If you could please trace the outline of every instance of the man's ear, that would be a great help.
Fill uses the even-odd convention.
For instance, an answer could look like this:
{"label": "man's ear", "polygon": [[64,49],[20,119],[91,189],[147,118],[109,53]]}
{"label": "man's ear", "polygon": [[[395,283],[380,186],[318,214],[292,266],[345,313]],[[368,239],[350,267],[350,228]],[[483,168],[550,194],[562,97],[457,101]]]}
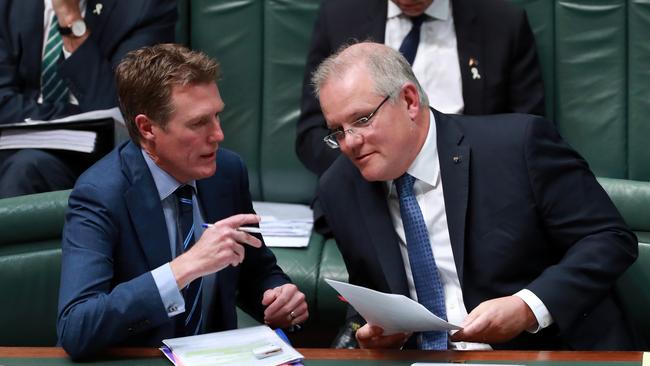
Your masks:
{"label": "man's ear", "polygon": [[420,106],[420,99],[419,95],[418,90],[415,84],[410,82],[406,82],[402,87],[402,92],[404,96],[404,99],[406,103],[407,112],[413,121],[419,112]]}
{"label": "man's ear", "polygon": [[155,140],[154,126],[154,122],[147,116],[143,114],[140,114],[135,117],[135,123],[143,139],[147,141],[151,141]]}

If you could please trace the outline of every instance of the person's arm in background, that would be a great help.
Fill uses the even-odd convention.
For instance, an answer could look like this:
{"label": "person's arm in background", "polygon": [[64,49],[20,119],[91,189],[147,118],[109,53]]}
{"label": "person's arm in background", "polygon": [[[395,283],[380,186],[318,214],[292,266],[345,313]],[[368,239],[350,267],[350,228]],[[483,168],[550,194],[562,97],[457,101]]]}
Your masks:
{"label": "person's arm in background", "polygon": [[[29,72],[40,72],[40,61],[21,60],[24,45],[18,43],[21,37],[12,35],[16,26],[10,21],[17,11],[9,6],[0,8],[0,19],[3,24],[0,28],[0,123],[11,123],[28,119],[46,120],[92,110],[109,108],[117,106],[117,101],[113,70],[115,66],[128,51],[157,43],[173,41],[177,15],[176,2],[172,0],[147,1],[132,2],[114,1],[114,4],[104,1],[102,16],[107,17],[99,31],[92,29],[88,23],[87,38],[77,44],[69,57],[60,61],[59,73],[79,102],[78,107],[67,100],[57,103],[36,103],[40,92],[40,84],[24,79],[22,75],[27,64],[34,66]],[[86,19],[94,9],[88,8],[86,14]],[[36,37],[31,40],[41,39]]]}
{"label": "person's arm in background", "polygon": [[[116,2],[115,7],[126,7],[121,13],[127,11],[134,14],[139,14],[137,20],[126,29],[122,29],[121,14],[114,12],[108,20],[100,34],[95,33],[89,28],[90,36],[60,65],[60,72],[63,78],[69,81],[69,86],[71,91],[79,101],[79,105],[82,112],[99,109],[104,109],[117,106],[117,96],[113,70],[126,53],[144,46],[174,41],[174,34],[177,17],[177,8],[176,1],[170,0],[158,0],[156,1],[141,1],[124,3]],[[123,37],[116,42],[113,48],[107,52],[100,45],[100,39],[110,38],[113,33],[118,33]],[[87,15],[94,9],[87,9]]]}
{"label": "person's arm in background", "polygon": [[305,167],[319,176],[326,170],[339,155],[339,151],[327,147],[323,141],[328,132],[324,118],[321,111],[319,102],[314,93],[311,81],[311,76],[320,63],[334,51],[327,35],[328,31],[326,25],[327,10],[322,5],[314,28],[304,76],[301,100],[301,113],[297,125],[297,133],[295,147],[297,155]]}

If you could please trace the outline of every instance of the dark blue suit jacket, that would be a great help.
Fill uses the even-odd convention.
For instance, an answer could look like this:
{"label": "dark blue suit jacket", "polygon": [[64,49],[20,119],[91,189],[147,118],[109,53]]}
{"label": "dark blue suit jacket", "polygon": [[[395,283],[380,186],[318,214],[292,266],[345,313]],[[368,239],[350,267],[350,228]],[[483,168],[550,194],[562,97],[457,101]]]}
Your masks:
{"label": "dark blue suit jacket", "polygon": [[[82,175],[71,193],[62,242],[62,268],[57,329],[60,343],[73,358],[84,357],[111,345],[137,345],[160,346],[162,339],[174,337],[174,318],[168,317],[150,271],[171,260],[171,250],[162,208],[154,181],[139,148],[130,141],[118,147]],[[288,278],[276,264],[275,257],[267,247],[257,249],[246,246],[245,261],[238,267],[229,267],[219,272],[213,293],[215,306],[203,315],[209,331],[237,328],[235,303],[238,297],[261,320],[263,313],[261,299],[264,291],[289,282]],[[217,171],[213,177],[197,181],[197,192],[206,222],[215,222],[235,214],[253,212],[248,186],[247,172],[241,158],[228,150],[220,149],[217,153]]]}
{"label": "dark blue suit jacket", "polygon": [[[479,115],[515,112],[544,115],[544,94],[541,70],[537,55],[534,36],[524,11],[507,0],[450,0],[454,22],[462,82],[463,99],[465,104],[464,115]],[[380,43],[384,42],[388,0],[324,0],[315,24],[306,66],[301,99],[301,113],[297,126],[296,152],[303,164],[319,176],[329,167],[339,154],[336,150],[329,149],[322,140],[328,131],[318,101],[314,96],[310,77],[320,63],[344,44],[369,39]],[[473,79],[469,62],[473,58],[479,61],[480,79]],[[436,68],[436,60],[431,60],[432,67]]]}
{"label": "dark blue suit jacket", "polygon": [[[118,106],[113,70],[127,52],[144,46],[164,42],[173,42],[175,25],[177,19],[176,0],[146,0],[130,1],[108,0],[88,0],[85,20],[92,35],[67,59],[61,58],[58,71],[80,103],[77,107],[66,100],[56,104],[50,103],[38,104],[37,100],[40,93],[43,38],[43,0],[3,0],[0,4],[0,124],[18,122],[27,118],[45,120],[77,113]],[[93,11],[98,3],[102,3],[102,10],[98,15]]]}
{"label": "dark blue suit jacket", "polygon": [[[511,295],[525,287],[536,294],[547,307],[556,323],[534,335],[526,332],[504,344],[493,344],[495,348],[526,349],[623,349],[636,347],[613,291],[616,280],[637,257],[637,241],[581,157],[562,140],[552,125],[539,117],[517,114],[475,117],[447,115],[434,111],[437,133],[437,142],[448,227],[455,263],[468,313],[484,300]],[[381,291],[409,295],[398,239],[389,215],[384,182],[367,182],[348,159],[342,155],[321,178],[318,193],[320,206],[341,250],[352,283]]]}

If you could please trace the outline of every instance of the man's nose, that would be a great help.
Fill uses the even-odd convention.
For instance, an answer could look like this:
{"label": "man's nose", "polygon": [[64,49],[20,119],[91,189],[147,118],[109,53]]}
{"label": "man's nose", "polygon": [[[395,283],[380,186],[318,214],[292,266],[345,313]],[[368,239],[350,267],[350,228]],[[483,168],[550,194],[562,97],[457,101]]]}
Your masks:
{"label": "man's nose", "polygon": [[346,131],[343,139],[339,143],[341,150],[345,152],[345,149],[351,150],[359,146],[363,143],[363,137],[360,133],[350,131]]}
{"label": "man's nose", "polygon": [[220,121],[215,121],[213,127],[213,128],[209,137],[210,138],[210,142],[215,142],[219,143],[223,141],[224,137],[224,134],[219,122]]}

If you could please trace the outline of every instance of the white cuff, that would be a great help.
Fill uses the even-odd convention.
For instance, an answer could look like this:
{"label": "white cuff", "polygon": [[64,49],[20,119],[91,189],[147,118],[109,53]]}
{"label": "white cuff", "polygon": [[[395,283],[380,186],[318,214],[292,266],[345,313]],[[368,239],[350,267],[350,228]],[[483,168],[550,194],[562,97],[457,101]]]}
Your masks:
{"label": "white cuff", "polygon": [[531,291],[527,289],[523,289],[513,295],[522,299],[526,303],[533,313],[537,321],[537,325],[527,329],[527,332],[534,334],[547,327],[554,323],[554,320],[551,315],[547,308],[541,300]]}
{"label": "white cuff", "polygon": [[167,314],[170,318],[185,311],[185,306],[184,299],[178,287],[169,263],[167,263],[155,269],[151,272],[160,295]]}

